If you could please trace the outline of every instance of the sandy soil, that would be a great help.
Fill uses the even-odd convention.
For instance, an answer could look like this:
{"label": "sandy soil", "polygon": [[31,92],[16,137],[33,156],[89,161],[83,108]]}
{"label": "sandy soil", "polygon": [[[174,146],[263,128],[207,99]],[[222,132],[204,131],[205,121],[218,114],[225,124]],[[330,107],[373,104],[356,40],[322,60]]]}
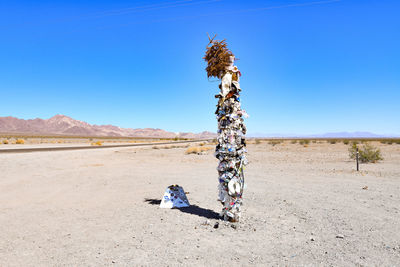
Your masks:
{"label": "sandy soil", "polygon": [[[379,145],[385,159],[382,163],[361,165],[361,172],[355,172],[355,163],[348,160],[347,146],[340,144],[311,144],[307,147],[288,143],[274,146],[267,144],[249,145],[249,159],[251,163],[245,171],[247,187],[245,191],[242,222],[232,225],[220,221],[218,228],[214,228],[220,207],[216,200],[217,190],[217,161],[210,152],[205,155],[184,155],[185,148],[164,149],[140,148],[126,148],[79,151],[45,152],[21,154],[0,154],[0,259],[2,266],[35,266],[164,265],[331,265],[342,266],[365,265],[387,266],[400,265],[400,145]],[[182,184],[193,207],[180,210],[159,209],[158,204],[166,187],[175,183]]]}

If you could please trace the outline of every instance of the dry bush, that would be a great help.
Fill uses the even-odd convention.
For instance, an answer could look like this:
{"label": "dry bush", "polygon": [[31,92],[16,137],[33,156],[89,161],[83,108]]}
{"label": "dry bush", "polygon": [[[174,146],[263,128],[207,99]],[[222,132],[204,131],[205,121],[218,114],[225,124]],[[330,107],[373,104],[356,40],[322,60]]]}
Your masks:
{"label": "dry bush", "polygon": [[336,144],[337,142],[337,140],[336,139],[333,139],[329,140],[329,143],[332,144]]}
{"label": "dry bush", "polygon": [[297,140],[295,139],[291,141],[291,144],[296,144],[297,142]]}
{"label": "dry bush", "polygon": [[300,140],[299,143],[301,145],[307,145],[307,147],[310,142],[310,140],[306,139],[302,140]]}
{"label": "dry bush", "polygon": [[[360,162],[365,163],[370,163],[368,162],[375,163],[379,161],[379,160],[383,160],[383,158],[381,154],[380,149],[373,146],[367,143],[366,143],[360,148],[359,149],[359,158]],[[349,157],[352,159],[356,159],[356,153],[358,146],[354,143],[350,146],[349,151]]]}
{"label": "dry bush", "polygon": [[255,139],[255,144],[261,144],[261,140],[257,139]]}
{"label": "dry bush", "polygon": [[18,139],[14,142],[17,144],[25,144],[25,140],[23,139]]}
{"label": "dry bush", "polygon": [[91,145],[94,146],[102,146],[103,144],[103,142],[99,141],[95,142],[92,142]]}
{"label": "dry bush", "polygon": [[349,144],[349,140],[343,140],[343,144],[348,145]]}
{"label": "dry bush", "polygon": [[280,140],[272,140],[267,143],[273,146],[277,145],[278,144],[282,143],[282,141]]}
{"label": "dry bush", "polygon": [[220,78],[221,73],[225,72],[227,67],[230,65],[230,57],[234,55],[228,48],[225,40],[220,41],[214,40],[210,38],[210,41],[206,49],[205,57],[204,55],[203,59],[208,63],[206,69],[208,78],[213,77]]}
{"label": "dry bush", "polygon": [[209,147],[201,146],[203,147],[198,146],[196,147],[189,147],[185,152],[185,154],[201,154],[202,152],[206,152],[206,151],[214,149],[212,148],[214,147]]}

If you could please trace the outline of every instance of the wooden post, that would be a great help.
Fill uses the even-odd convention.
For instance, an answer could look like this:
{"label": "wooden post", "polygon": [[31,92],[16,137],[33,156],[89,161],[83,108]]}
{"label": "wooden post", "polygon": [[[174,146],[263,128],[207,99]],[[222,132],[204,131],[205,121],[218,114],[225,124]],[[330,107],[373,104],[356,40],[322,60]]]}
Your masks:
{"label": "wooden post", "polygon": [[356,148],[356,161],[357,171],[359,171],[359,150],[360,149]]}

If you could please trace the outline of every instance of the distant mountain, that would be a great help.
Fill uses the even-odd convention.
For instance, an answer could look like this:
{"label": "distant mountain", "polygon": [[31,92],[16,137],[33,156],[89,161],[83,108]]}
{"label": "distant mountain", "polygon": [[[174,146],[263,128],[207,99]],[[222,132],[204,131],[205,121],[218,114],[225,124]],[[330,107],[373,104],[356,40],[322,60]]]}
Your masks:
{"label": "distant mountain", "polygon": [[160,129],[147,128],[141,129],[122,128],[117,126],[109,125],[92,125],[88,123],[74,119],[64,115],[56,115],[48,119],[40,119],[40,118],[24,120],[13,117],[0,117],[0,133],[36,134],[49,135],[53,134],[62,135],[87,136],[104,136],[127,137],[141,137],[164,138],[173,138],[177,137],[184,138],[202,138],[212,138],[217,137],[215,133],[205,131],[200,133],[176,133],[170,132]]}

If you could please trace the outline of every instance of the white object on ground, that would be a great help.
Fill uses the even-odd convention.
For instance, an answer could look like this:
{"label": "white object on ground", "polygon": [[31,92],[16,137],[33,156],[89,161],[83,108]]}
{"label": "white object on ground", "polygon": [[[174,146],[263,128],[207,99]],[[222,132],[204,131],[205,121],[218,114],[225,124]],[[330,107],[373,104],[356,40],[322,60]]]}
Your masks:
{"label": "white object on ground", "polygon": [[167,187],[160,204],[160,208],[176,208],[189,207],[190,205],[185,193],[182,187],[178,185],[172,185],[168,187]]}

